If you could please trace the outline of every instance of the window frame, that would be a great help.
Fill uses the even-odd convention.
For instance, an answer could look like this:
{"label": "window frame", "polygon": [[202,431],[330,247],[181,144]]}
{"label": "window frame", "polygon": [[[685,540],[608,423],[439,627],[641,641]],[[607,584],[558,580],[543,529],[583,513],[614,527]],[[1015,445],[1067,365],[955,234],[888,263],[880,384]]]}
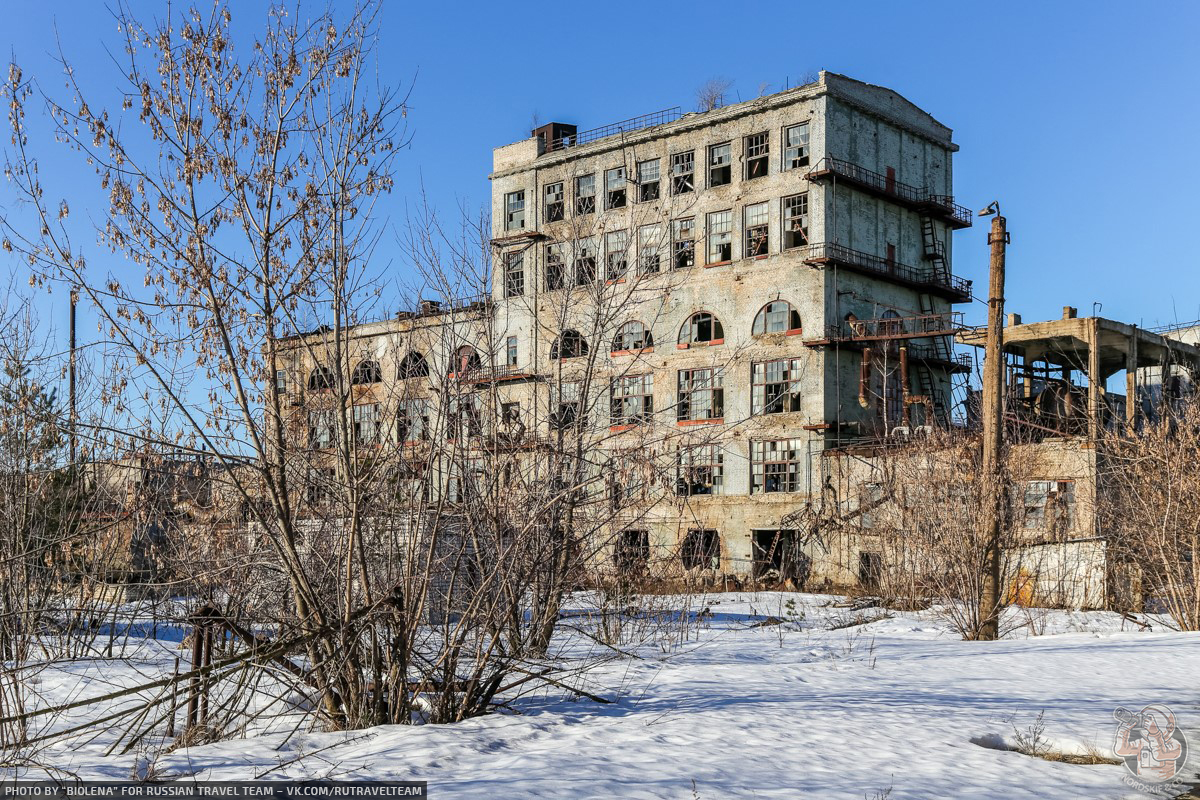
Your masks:
{"label": "window frame", "polygon": [[[684,348],[695,346],[712,346],[724,344],[724,335],[723,326],[718,317],[714,314],[705,310],[699,310],[692,313],[681,327],[677,343]],[[698,326],[707,322],[709,326],[710,339],[699,339],[695,336],[699,331]],[[697,319],[706,316],[707,320]]]}
{"label": "window frame", "polygon": [[[687,269],[696,266],[695,249],[696,231],[695,216],[676,219],[671,221],[672,263],[672,270]],[[685,231],[690,235],[684,238],[680,235]],[[687,262],[681,264],[681,260]]]}
{"label": "window frame", "polygon": [[[810,144],[810,121],[805,121],[784,127],[782,131],[781,164],[781,171],[788,171],[809,166],[811,161]],[[791,130],[804,129],[803,143],[791,145],[789,135]],[[792,151],[796,151],[796,156],[791,156]]]}
{"label": "window frame", "polygon": [[[809,216],[808,191],[781,198],[781,250],[790,250],[806,246],[810,243],[809,232]],[[796,232],[792,229],[791,224],[793,220],[802,220],[803,224],[800,230],[802,242],[789,244],[794,239]],[[803,214],[790,214],[789,201],[798,201],[796,205],[803,205]]]}
{"label": "window frame", "polygon": [[[657,157],[636,162],[636,178],[638,189],[637,198],[639,202],[652,202],[660,199],[661,163]],[[653,178],[643,174],[643,167],[653,164]]]}
{"label": "window frame", "polygon": [[[594,172],[586,175],[576,176],[574,180],[574,208],[575,216],[582,216],[596,212],[596,176]],[[582,190],[586,184],[591,190],[588,194],[583,194]]]}
{"label": "window frame", "polygon": [[[751,362],[751,415],[770,415],[784,413],[794,413],[802,410],[803,402],[801,373],[803,369],[803,360],[797,356]],[[782,375],[772,375],[771,368],[782,366]],[[776,387],[776,393],[772,397],[770,387]]]}
{"label": "window frame", "polygon": [[[708,189],[732,184],[732,141],[707,146],[707,167]],[[723,149],[724,159],[719,161],[714,160]],[[725,180],[718,180],[722,176]]]}
{"label": "window frame", "polygon": [[653,372],[632,375],[621,375],[611,379],[609,392],[610,408],[610,427],[635,426],[652,422],[654,413],[653,392]]}
{"label": "window frame", "polygon": [[744,169],[744,180],[754,180],[767,177],[769,173],[770,139],[769,131],[761,131],[743,137]]}
{"label": "window frame", "polygon": [[524,269],[524,253],[520,251],[504,254],[504,298],[523,297],[525,288]]}
{"label": "window frame", "polygon": [[[745,258],[761,258],[769,255],[769,236],[770,204],[768,200],[743,206],[743,254]],[[756,214],[755,220],[752,224],[750,216],[753,210]]]}
{"label": "window frame", "polygon": [[[768,302],[757,312],[752,322],[752,328],[751,335],[755,337],[767,335],[788,334],[797,334],[802,332],[802,320],[799,313],[791,303],[780,298]],[[770,314],[779,312],[770,310],[775,304],[781,304],[786,307],[785,318],[786,327],[781,330],[769,330]],[[791,322],[799,322],[798,326],[793,327]]]}
{"label": "window frame", "polygon": [[[803,480],[804,455],[803,448],[804,440],[797,438],[786,438],[782,439],[750,439],[750,494],[785,494],[804,491]],[[782,474],[784,488],[768,489],[770,475],[777,480]],[[787,452],[788,458],[769,458],[770,454]],[[786,445],[786,451],[779,448],[780,444]],[[767,470],[771,465],[776,466],[776,470]]]}
{"label": "window frame", "polygon": [[565,188],[563,180],[544,185],[544,211],[545,221],[549,223],[565,220]]}
{"label": "window frame", "polygon": [[670,157],[671,192],[672,196],[695,192],[696,187],[695,176],[695,149],[691,150],[672,153]]}
{"label": "window frame", "polygon": [[605,194],[605,209],[625,208],[628,202],[627,181],[627,168],[623,165],[604,170]]}
{"label": "window frame", "polygon": [[677,370],[676,421],[681,424],[694,423],[719,423],[724,421],[723,387],[724,369],[720,367],[696,367]]}
{"label": "window frame", "polygon": [[519,189],[512,192],[506,193],[504,197],[505,211],[505,231],[511,231],[525,230],[525,214],[526,206],[524,189]]}
{"label": "window frame", "polygon": [[[651,330],[639,320],[628,320],[619,327],[614,335],[610,354],[620,354],[653,351],[653,338]],[[635,325],[640,332],[639,337],[630,342],[628,337],[632,334],[627,333],[627,329],[631,329]],[[628,344],[634,344],[638,346],[624,346]]]}
{"label": "window frame", "polygon": [[[676,452],[676,478],[675,495],[683,497],[724,495],[724,448],[718,443],[702,443],[700,444],[681,444]],[[706,484],[696,480],[696,475],[706,474],[708,479]],[[698,485],[707,487],[707,491],[695,490]]]}
{"label": "window frame", "polygon": [[[733,261],[733,224],[732,209],[708,212],[705,216],[706,266],[724,265]],[[721,247],[729,248],[726,253],[722,253]],[[724,219],[715,222],[716,218]]]}
{"label": "window frame", "polygon": [[629,240],[628,231],[623,229],[604,233],[605,259],[605,281],[611,283],[624,281],[628,273],[628,260]]}

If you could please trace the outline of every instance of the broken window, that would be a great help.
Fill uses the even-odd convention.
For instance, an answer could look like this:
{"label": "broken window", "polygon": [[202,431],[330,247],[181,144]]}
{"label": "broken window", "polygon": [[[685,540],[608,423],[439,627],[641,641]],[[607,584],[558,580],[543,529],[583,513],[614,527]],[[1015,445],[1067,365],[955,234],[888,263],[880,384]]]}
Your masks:
{"label": "broken window", "polygon": [[707,214],[707,264],[712,265],[731,261],[732,255],[732,211],[720,211]]}
{"label": "broken window", "polygon": [[335,439],[334,426],[334,416],[332,411],[325,410],[310,411],[308,415],[308,445],[310,449],[326,449],[332,447]]}
{"label": "broken window", "polygon": [[398,375],[401,379],[405,379],[428,376],[429,372],[428,364],[424,356],[420,352],[413,351],[406,354],[399,365],[398,371]]}
{"label": "broken window", "polygon": [[381,417],[379,404],[362,404],[354,406],[352,416],[354,441],[358,444],[370,445],[380,443],[380,429]]}
{"label": "broken window", "polygon": [[553,222],[564,220],[564,185],[561,181],[545,185],[544,191],[544,203],[546,222]]}
{"label": "broken window", "polygon": [[516,366],[518,363],[518,341],[516,336],[509,336],[506,340],[506,364],[509,366]]}
{"label": "broken window", "polygon": [[639,274],[645,275],[659,273],[661,266],[661,224],[644,225],[638,229]]}
{"label": "broken window", "polygon": [[783,250],[808,245],[808,202],[807,193],[783,198],[782,204],[783,222]]}
{"label": "broken window", "polygon": [[513,425],[520,423],[521,417],[519,401],[501,403],[501,420],[504,424]]}
{"label": "broken window", "polygon": [[626,207],[626,170],[623,166],[607,170],[605,174],[606,208],[610,209]]}
{"label": "broken window", "polygon": [[660,193],[660,165],[658,159],[644,160],[637,163],[638,202],[649,202],[659,199]]}
{"label": "broken window", "polygon": [[413,442],[426,439],[428,435],[429,420],[426,400],[420,398],[399,400],[397,407],[397,434],[400,442]]}
{"label": "broken window", "polygon": [[575,279],[575,285],[581,286],[596,282],[596,245],[594,239],[583,239],[576,242],[576,256],[574,265]]}
{"label": "broken window", "polygon": [[278,369],[275,375],[275,388],[277,393],[281,396],[286,396],[289,389],[290,376],[288,370]]}
{"label": "broken window", "polygon": [[550,355],[551,359],[563,359],[580,357],[588,354],[588,346],[586,341],[577,330],[567,329],[552,343]]}
{"label": "broken window", "polygon": [[447,397],[447,422],[446,429],[447,439],[453,440],[467,438],[480,435],[482,430],[479,398],[473,394],[451,395]]}
{"label": "broken window", "polygon": [[336,482],[336,471],[331,468],[310,468],[307,472],[304,484],[305,500],[310,505],[318,505],[328,502],[333,499],[333,487]]}
{"label": "broken window", "polygon": [[610,391],[610,409],[611,425],[615,426],[636,424],[650,421],[653,413],[653,374],[624,376],[612,379]]}
{"label": "broken window", "polygon": [[606,272],[606,281],[616,281],[625,277],[628,269],[628,233],[624,231],[616,231],[605,234]]}
{"label": "broken window", "polygon": [[701,311],[693,314],[681,328],[677,343],[686,345],[697,344],[721,344],[724,338],[722,325],[716,317],[710,313]]}
{"label": "broken window", "polygon": [[801,411],[800,359],[780,359],[752,364],[752,414],[768,414]]}
{"label": "broken window", "polygon": [[622,325],[618,330],[612,345],[612,352],[618,352],[639,351],[653,346],[652,333],[639,321],[630,321]]}
{"label": "broken window", "polygon": [[583,215],[592,213],[596,211],[595,190],[595,174],[575,177],[575,215]]}
{"label": "broken window", "polygon": [[334,377],[332,372],[328,367],[322,366],[317,366],[310,374],[308,384],[309,391],[327,390],[332,389],[334,384]]}
{"label": "broken window", "polygon": [[755,203],[744,207],[744,240],[745,258],[768,255],[769,217],[768,202]]}
{"label": "broken window", "polygon": [[772,577],[777,580],[791,580],[802,584],[808,573],[808,559],[799,547],[797,530],[752,530],[752,558],[751,577],[756,580]]}
{"label": "broken window", "polygon": [[723,418],[723,371],[719,368],[701,368],[678,371],[677,421],[718,420]]}
{"label": "broken window", "polygon": [[708,163],[708,187],[714,187],[731,184],[732,147],[731,143],[725,143],[708,147],[709,158]]}
{"label": "broken window", "polygon": [[684,570],[707,569],[716,570],[720,568],[720,541],[718,531],[709,529],[693,529],[688,532],[680,546],[680,557]]}
{"label": "broken window", "polygon": [[802,490],[803,460],[803,439],[785,439],[780,440],[750,441],[751,463],[751,493],[796,492]]}
{"label": "broken window", "polygon": [[565,267],[561,244],[546,245],[545,256],[546,262],[545,283],[547,291],[562,289],[565,284]]}
{"label": "broken window", "polygon": [[504,286],[505,290],[505,297],[509,298],[521,296],[524,292],[523,253],[509,253],[504,256],[505,272]]}
{"label": "broken window", "polygon": [[780,300],[770,302],[760,310],[753,321],[752,334],[756,336],[766,334],[800,331],[802,327],[800,315],[788,302]]}
{"label": "broken window", "polygon": [[382,381],[381,369],[379,363],[374,360],[365,360],[357,364],[351,376],[351,383],[354,385],[365,385],[378,383]]}
{"label": "broken window", "polygon": [[1026,484],[1024,495],[1024,527],[1028,529],[1040,529],[1053,533],[1063,533],[1069,530],[1073,522],[1075,493],[1074,488],[1074,481],[1031,481]]}
{"label": "broken window", "polygon": [[688,151],[671,155],[672,194],[676,195],[693,192],[695,184],[694,172],[695,168],[695,162],[694,151]]}
{"label": "broken window", "polygon": [[722,494],[723,480],[723,452],[721,446],[714,444],[686,445],[680,447],[677,454],[676,494],[682,496]]}
{"label": "broken window", "polygon": [[505,230],[520,230],[525,228],[525,194],[524,189],[505,194]]}
{"label": "broken window", "polygon": [[749,180],[766,176],[768,172],[769,142],[769,132],[760,132],[744,138],[745,171],[745,178]]}
{"label": "broken window", "polygon": [[693,266],[695,261],[695,221],[693,217],[672,221],[673,259],[673,267],[677,270]]}
{"label": "broken window", "polygon": [[469,345],[463,345],[458,348],[450,368],[450,374],[466,374],[481,368],[481,359],[473,347]]}
{"label": "broken window", "polygon": [[558,396],[555,411],[550,414],[549,423],[555,429],[562,430],[578,424],[582,424],[583,419],[581,414],[580,385],[578,381],[564,381],[559,385]]}
{"label": "broken window", "polygon": [[796,125],[787,127],[784,132],[783,170],[795,169],[809,165],[809,126],[806,122]]}
{"label": "broken window", "polygon": [[644,574],[647,570],[650,555],[649,534],[647,530],[625,530],[620,532],[614,546],[614,565],[619,574],[631,576]]}

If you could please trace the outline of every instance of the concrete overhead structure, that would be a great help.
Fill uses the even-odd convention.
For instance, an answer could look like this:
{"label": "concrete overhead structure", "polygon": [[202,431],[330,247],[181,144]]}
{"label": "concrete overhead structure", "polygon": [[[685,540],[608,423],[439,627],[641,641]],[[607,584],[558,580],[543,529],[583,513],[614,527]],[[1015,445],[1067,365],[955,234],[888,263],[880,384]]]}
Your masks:
{"label": "concrete overhead structure", "polygon": [[[1019,316],[1012,314],[1004,332],[1004,350],[1009,359],[1009,417],[1054,432],[1075,434],[1085,432],[1089,438],[1096,439],[1106,427],[1122,422],[1134,428],[1145,412],[1154,406],[1151,388],[1162,371],[1174,368],[1194,375],[1200,368],[1200,348],[1180,339],[1102,317],[1078,318],[1075,308],[1065,307],[1062,319],[1021,324]],[[963,344],[983,348],[986,338],[985,330],[964,330],[958,337]],[[1112,376],[1125,372],[1125,395],[1110,395],[1106,387]]]}

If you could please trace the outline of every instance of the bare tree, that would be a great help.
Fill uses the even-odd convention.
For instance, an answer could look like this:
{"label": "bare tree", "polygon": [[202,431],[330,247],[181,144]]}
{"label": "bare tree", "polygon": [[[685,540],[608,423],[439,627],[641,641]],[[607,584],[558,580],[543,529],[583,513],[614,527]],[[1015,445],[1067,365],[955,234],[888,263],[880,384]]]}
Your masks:
{"label": "bare tree", "polygon": [[708,80],[697,89],[696,96],[697,103],[696,110],[702,112],[711,111],[726,105],[726,94],[733,85],[733,81],[723,78],[715,77]]}

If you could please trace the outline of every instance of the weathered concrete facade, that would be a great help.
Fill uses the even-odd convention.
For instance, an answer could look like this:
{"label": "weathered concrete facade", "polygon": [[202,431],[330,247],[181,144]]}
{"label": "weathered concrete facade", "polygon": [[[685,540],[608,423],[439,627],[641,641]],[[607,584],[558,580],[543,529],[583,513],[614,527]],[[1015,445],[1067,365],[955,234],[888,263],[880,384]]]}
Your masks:
{"label": "weathered concrete facade", "polygon": [[[969,285],[950,274],[951,232],[970,223],[968,213],[952,203],[951,131],[892,91],[824,72],[816,83],[739,104],[593,139],[569,126],[551,124],[531,138],[496,149],[491,179],[497,255],[493,291],[499,338],[516,337],[523,363],[535,374],[570,375],[570,359],[556,358],[555,343],[565,330],[577,331],[606,355],[602,370],[612,379],[651,376],[653,411],[626,432],[617,424],[601,446],[617,450],[646,442],[646,428],[673,429],[655,439],[667,450],[715,446],[720,462],[720,484],[660,505],[644,520],[655,561],[668,561],[691,530],[716,531],[721,572],[746,575],[763,556],[754,545],[819,491],[818,455],[832,444],[890,435],[896,428],[947,421],[952,373],[961,369],[945,336],[913,337],[914,330],[947,331],[952,303],[969,299]],[[684,419],[683,373],[701,369],[721,370],[724,377],[722,409],[703,419]],[[753,384],[756,365],[788,360],[786,409],[766,414]],[[840,584],[853,579],[852,554],[810,553],[815,573]],[[630,352],[610,343],[621,324],[638,322],[653,335],[653,344]],[[688,320],[704,311],[720,321],[720,334],[693,342]],[[756,327],[756,318],[770,303],[788,305],[788,322]],[[588,404],[604,410],[609,401],[609,380],[596,380]],[[691,228],[693,263],[678,262],[680,227]],[[537,426],[555,403],[549,388],[532,410]],[[679,164],[693,166],[686,192],[677,184]],[[593,258],[595,276],[579,277],[577,265]],[[659,255],[654,269],[645,269],[646,244]],[[781,448],[787,463],[766,464]],[[643,184],[657,179],[658,189],[643,193]],[[802,226],[791,211],[804,207]]]}

